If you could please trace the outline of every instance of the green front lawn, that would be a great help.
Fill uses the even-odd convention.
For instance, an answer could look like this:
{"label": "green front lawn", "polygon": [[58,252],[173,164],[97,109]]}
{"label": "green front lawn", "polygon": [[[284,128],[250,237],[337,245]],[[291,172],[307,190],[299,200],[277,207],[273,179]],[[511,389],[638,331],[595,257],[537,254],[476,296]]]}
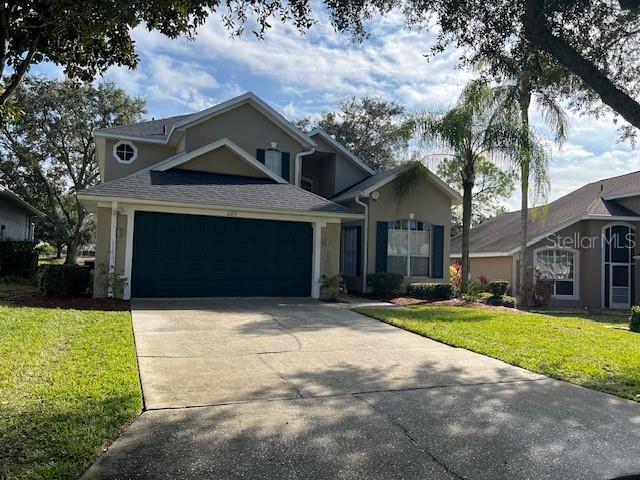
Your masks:
{"label": "green front lawn", "polygon": [[506,312],[480,308],[416,306],[399,308],[358,309],[359,312],[393,325],[448,344],[481,353],[541,374],[630,399],[640,401],[640,334],[620,330],[612,327],[620,324],[621,317],[588,317],[577,315],[550,315]]}
{"label": "green front lawn", "polygon": [[87,467],[105,444],[117,436],[127,424],[141,411],[142,402],[129,312],[107,312],[0,306],[0,479],[59,479],[74,478]]}

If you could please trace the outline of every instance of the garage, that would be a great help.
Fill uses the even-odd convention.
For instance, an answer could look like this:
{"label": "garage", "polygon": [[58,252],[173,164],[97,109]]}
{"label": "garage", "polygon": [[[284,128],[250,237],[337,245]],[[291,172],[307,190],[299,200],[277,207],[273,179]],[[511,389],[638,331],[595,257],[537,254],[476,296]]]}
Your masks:
{"label": "garage", "polygon": [[310,223],[136,211],[134,225],[131,293],[133,297],[203,297],[226,296],[311,296],[312,246],[312,227]]}

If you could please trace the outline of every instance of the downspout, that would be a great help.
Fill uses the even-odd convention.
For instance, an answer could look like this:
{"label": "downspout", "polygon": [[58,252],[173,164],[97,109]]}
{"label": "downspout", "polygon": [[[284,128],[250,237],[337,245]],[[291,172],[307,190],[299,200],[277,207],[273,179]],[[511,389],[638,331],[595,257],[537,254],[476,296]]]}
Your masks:
{"label": "downspout", "polygon": [[365,215],[363,228],[364,232],[363,239],[363,251],[362,272],[362,292],[366,294],[367,286],[366,278],[367,274],[368,254],[368,234],[369,212],[368,204],[365,203],[360,200],[361,191],[355,196],[354,200],[356,204],[361,205],[364,209],[364,215]]}
{"label": "downspout", "polygon": [[294,162],[294,166],[295,170],[294,175],[294,186],[300,187],[301,183],[302,163],[301,165],[302,157],[304,156],[313,154],[315,151],[315,147],[313,147],[309,150],[305,151],[296,154]]}

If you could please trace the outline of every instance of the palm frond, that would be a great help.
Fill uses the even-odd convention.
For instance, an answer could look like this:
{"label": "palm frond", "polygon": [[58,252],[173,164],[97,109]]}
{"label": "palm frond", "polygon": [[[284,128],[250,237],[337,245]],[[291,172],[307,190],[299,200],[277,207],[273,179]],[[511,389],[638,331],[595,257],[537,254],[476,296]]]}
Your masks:
{"label": "palm frond", "polygon": [[405,199],[417,190],[421,184],[429,178],[430,174],[429,170],[423,162],[419,160],[410,161],[394,182],[395,186],[396,194],[400,200]]}
{"label": "palm frond", "polygon": [[537,96],[537,100],[545,123],[550,130],[555,142],[561,145],[566,141],[569,124],[568,116],[562,107],[553,96],[550,95],[546,92],[542,91]]}

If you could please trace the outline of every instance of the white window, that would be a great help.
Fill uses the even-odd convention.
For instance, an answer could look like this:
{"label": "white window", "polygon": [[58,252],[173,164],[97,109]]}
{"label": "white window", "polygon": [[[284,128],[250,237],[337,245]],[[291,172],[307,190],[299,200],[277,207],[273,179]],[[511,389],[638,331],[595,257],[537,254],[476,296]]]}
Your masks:
{"label": "white window", "polygon": [[535,251],[535,269],[536,281],[540,281],[549,282],[552,288],[552,294],[554,298],[565,299],[575,299],[579,298],[578,293],[577,279],[578,255],[576,251],[561,249],[543,249]]}
{"label": "white window", "polygon": [[265,151],[265,166],[270,170],[280,176],[282,176],[282,152],[277,150],[271,149]]}
{"label": "white window", "polygon": [[133,162],[137,157],[137,148],[134,144],[127,142],[122,141],[115,144],[113,148],[113,154],[116,159],[119,163],[128,164]]}
{"label": "white window", "polygon": [[360,251],[359,244],[359,236],[360,227],[346,227],[342,229],[342,249],[341,256],[342,262],[341,269],[343,276],[355,276],[360,274],[358,267]]}
{"label": "white window", "polygon": [[391,273],[398,273],[412,277],[424,277],[429,276],[431,237],[431,231],[429,223],[413,220],[397,220],[388,223],[387,269]]}

